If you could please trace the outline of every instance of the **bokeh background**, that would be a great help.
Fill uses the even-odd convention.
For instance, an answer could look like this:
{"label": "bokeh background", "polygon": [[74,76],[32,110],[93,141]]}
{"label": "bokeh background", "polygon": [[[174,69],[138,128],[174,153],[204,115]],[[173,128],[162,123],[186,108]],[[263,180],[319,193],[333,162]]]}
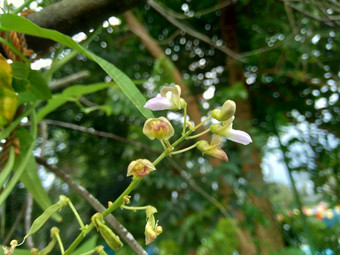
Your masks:
{"label": "bokeh background", "polygon": [[[197,150],[174,156],[160,163],[156,170],[131,195],[131,205],[153,205],[158,209],[157,218],[164,231],[157,240],[146,248],[149,254],[215,254],[340,254],[340,169],[339,124],[340,44],[339,40],[340,4],[333,0],[264,0],[260,1],[238,0],[200,0],[172,1],[152,0],[137,7],[122,15],[103,21],[100,26],[74,35],[74,39],[82,43],[96,33],[88,48],[114,64],[129,76],[147,98],[155,97],[164,85],[180,84],[187,92],[190,119],[196,122],[204,119],[212,109],[219,107],[228,99],[235,100],[237,107],[234,128],[244,130],[252,136],[253,143],[247,147],[224,140],[223,148],[229,156],[229,162],[220,162],[203,155]],[[35,154],[64,170],[102,202],[114,201],[130,182],[126,175],[127,166],[135,158],[145,158],[154,160],[162,149],[161,145],[143,135],[142,130],[145,119],[117,86],[82,97],[78,104],[68,103],[47,116],[42,122]],[[88,84],[113,81],[99,67],[79,54],[54,73],[51,86],[65,77],[86,71],[86,75],[72,84]],[[69,196],[86,221],[95,211],[66,184],[40,165],[38,169],[46,189],[54,202],[61,193]],[[6,215],[6,223],[1,224],[1,236],[3,242],[20,211],[25,211],[27,195],[23,185],[19,184],[2,210],[2,215]],[[118,209],[114,214],[141,244],[144,238],[145,214]],[[70,53],[69,49],[54,45],[41,59],[32,64],[32,68],[45,72],[54,59],[63,59]],[[64,210],[60,227],[66,244],[72,241],[79,228],[70,211]],[[182,125],[182,112],[164,112],[155,113],[170,119],[179,136]],[[33,237],[35,246],[42,246],[49,241],[49,228],[56,223],[52,221]],[[30,8],[40,10],[56,1],[34,1]],[[24,224],[21,220],[11,237],[24,236]],[[115,254],[134,254],[127,245]],[[33,219],[41,213],[41,209],[33,204]],[[65,87],[55,86],[51,92],[60,93]]]}

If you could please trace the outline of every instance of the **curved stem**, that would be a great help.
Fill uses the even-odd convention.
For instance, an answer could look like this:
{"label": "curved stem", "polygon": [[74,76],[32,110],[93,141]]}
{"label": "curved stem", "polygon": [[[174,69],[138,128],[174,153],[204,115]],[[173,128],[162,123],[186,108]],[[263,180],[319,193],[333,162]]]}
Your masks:
{"label": "curved stem", "polygon": [[84,224],[78,213],[73,204],[70,200],[68,203],[68,204],[72,210],[78,221],[81,228],[82,229],[84,228]]}
{"label": "curved stem", "polygon": [[149,206],[140,206],[142,207],[130,206],[122,205],[121,208],[134,211],[141,210],[147,210],[145,209]]}
{"label": "curved stem", "polygon": [[[133,180],[123,193],[105,210],[102,214],[104,218],[115,210],[123,204],[123,200],[124,196],[128,195],[142,180],[144,178],[134,178]],[[91,223],[82,231],[69,247],[65,252],[63,255],[68,255],[72,253],[73,251],[90,231],[92,231],[94,227],[94,223]],[[153,163],[154,167],[155,166],[162,160],[167,156],[170,154],[168,149],[162,153]]]}
{"label": "curved stem", "polygon": [[211,129],[206,129],[206,130],[198,134],[191,136],[187,136],[186,139],[189,140],[187,139],[192,139],[197,138],[211,131],[209,130]]}
{"label": "curved stem", "polygon": [[184,110],[184,119],[183,128],[182,135],[184,135],[186,131],[186,127],[187,123],[186,125],[187,119],[187,105],[185,105]]}
{"label": "curved stem", "polygon": [[196,143],[184,149],[172,152],[171,153],[170,155],[179,154],[190,150],[196,147],[198,145]]}

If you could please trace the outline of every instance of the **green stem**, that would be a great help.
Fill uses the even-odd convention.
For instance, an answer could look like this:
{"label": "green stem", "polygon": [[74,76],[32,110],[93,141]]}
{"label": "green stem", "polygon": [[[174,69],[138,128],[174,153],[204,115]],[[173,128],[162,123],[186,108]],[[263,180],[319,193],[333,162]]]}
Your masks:
{"label": "green stem", "polygon": [[32,151],[33,151],[37,135],[37,126],[36,115],[35,111],[32,111],[31,116],[31,132],[32,142],[29,146],[28,148],[23,155],[23,156],[19,164],[16,168],[16,170],[13,176],[7,184],[5,188],[2,192],[0,196],[0,206],[3,204],[17,183],[19,181],[20,177],[26,168],[27,164],[27,163],[32,155]]}
{"label": "green stem", "polygon": [[182,153],[190,150],[196,147],[198,145],[196,143],[184,149],[172,152],[171,153],[170,155],[173,155]]}
{"label": "green stem", "polygon": [[[116,209],[122,205],[123,203],[124,196],[128,195],[142,180],[144,178],[134,178],[130,184],[126,189],[102,214],[104,218],[111,213]],[[86,230],[84,229],[73,242],[65,252],[63,255],[70,255],[73,251],[80,243],[89,232],[93,230],[94,226],[93,222],[87,226]],[[154,167],[155,166],[162,160],[167,156],[170,154],[168,149],[162,153],[153,163]]]}
{"label": "green stem", "polygon": [[78,221],[80,225],[81,229],[82,229],[84,228],[84,224],[78,213],[73,204],[70,200],[68,203],[68,204],[72,210]]}
{"label": "green stem", "polygon": [[159,140],[162,145],[164,150],[165,150],[166,152],[167,148],[163,140],[161,140],[163,139]]}
{"label": "green stem", "polygon": [[59,234],[60,233],[56,234],[56,236],[60,249],[62,255],[64,255],[65,252],[63,244]]}
{"label": "green stem", "polygon": [[121,208],[134,211],[141,210],[146,210],[148,206],[140,206],[142,207],[130,206],[122,205]]}
{"label": "green stem", "polygon": [[192,129],[188,130],[184,135],[171,145],[173,148],[179,144],[181,142],[186,139],[189,135],[195,131],[209,120],[211,119],[211,115],[209,115],[206,119]]}
{"label": "green stem", "polygon": [[206,130],[198,134],[191,136],[187,136],[186,139],[189,140],[187,139],[192,139],[197,138],[211,131],[209,130],[211,129],[206,129]]}
{"label": "green stem", "polygon": [[186,127],[187,123],[186,125],[187,117],[187,105],[185,105],[184,110],[184,119],[183,128],[182,135],[184,135],[186,131]]}
{"label": "green stem", "polygon": [[[129,195],[134,188],[141,182],[143,178],[141,178],[135,177],[130,184],[120,196],[105,210],[102,214],[104,218],[115,210],[123,205],[123,208],[125,207],[123,204],[124,198],[124,196]],[[73,251],[90,231],[94,228],[94,224],[92,223],[87,226],[86,231],[84,228],[83,230],[73,242],[65,252],[63,255],[68,255],[72,253]],[[154,160],[153,165],[155,166],[162,160],[167,156],[173,154],[177,154],[193,148],[196,147],[196,144],[193,145],[185,149],[172,153],[170,152],[170,148],[166,148],[166,149],[159,157]],[[209,115],[206,119],[192,129],[184,133],[181,138],[180,138],[173,144],[169,146],[174,147],[187,138],[190,134],[196,130],[205,123],[212,117],[210,116]],[[164,144],[164,140],[163,143],[161,144]]]}
{"label": "green stem", "polygon": [[24,8],[29,6],[33,1],[36,1],[34,0],[28,0],[26,1],[19,7],[15,10],[14,9],[13,14],[17,14],[21,12]]}

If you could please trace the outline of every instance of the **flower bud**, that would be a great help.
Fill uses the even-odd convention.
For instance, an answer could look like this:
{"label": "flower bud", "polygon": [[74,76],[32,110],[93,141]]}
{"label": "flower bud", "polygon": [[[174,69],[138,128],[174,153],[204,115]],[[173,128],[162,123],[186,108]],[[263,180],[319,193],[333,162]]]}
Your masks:
{"label": "flower bud", "polygon": [[171,124],[167,119],[163,117],[158,117],[160,118],[151,118],[146,121],[143,128],[143,132],[149,139],[154,140],[155,138],[160,140],[164,138],[168,139],[174,135],[174,130]]}
{"label": "flower bud", "polygon": [[225,137],[229,140],[239,143],[244,144],[242,145],[247,145],[252,142],[252,140],[250,136],[246,132],[239,130],[234,130],[232,127],[232,123],[230,123],[227,121],[225,121],[229,123],[225,123],[222,125],[218,124],[214,124],[210,126],[210,128],[211,132],[217,135]]}
{"label": "flower bud", "polygon": [[163,231],[161,226],[158,226],[158,224],[155,220],[154,214],[158,211],[157,210],[156,208],[152,206],[148,206],[146,209],[146,214],[147,222],[145,228],[145,239],[146,245],[147,245],[154,241],[157,237],[157,236],[161,234],[162,232]]}
{"label": "flower bud", "polygon": [[227,100],[223,105],[221,110],[217,109],[215,109],[211,112],[211,116],[217,120],[221,121],[225,121],[229,119],[234,115],[236,110],[236,106],[235,102],[231,100]]}
{"label": "flower bud", "polygon": [[153,98],[147,101],[144,107],[154,111],[163,110],[179,110],[183,108],[187,105],[184,99],[180,97],[181,95],[181,89],[179,85],[175,85],[174,87],[168,86],[163,87],[160,92],[161,96]]}
{"label": "flower bud", "polygon": [[129,204],[130,202],[130,200],[131,196],[127,195],[123,197],[124,202],[125,204]]}
{"label": "flower bud", "polygon": [[157,169],[155,167],[149,160],[145,159],[140,159],[133,161],[129,164],[127,174],[127,176],[131,176],[132,175],[140,178],[145,176],[149,174],[151,170],[152,171]]}
{"label": "flower bud", "polygon": [[220,148],[222,144],[222,137],[218,136],[214,136],[212,139],[210,144],[206,141],[205,140],[199,141],[196,144],[198,149],[204,154],[206,154],[225,161],[228,161],[228,158],[226,153]]}
{"label": "flower bud", "polygon": [[55,204],[47,208],[33,223],[29,231],[24,238],[25,241],[27,237],[33,234],[39,230],[53,214],[60,210],[60,209],[68,204],[70,200],[66,196],[62,195],[59,196],[59,201]]}

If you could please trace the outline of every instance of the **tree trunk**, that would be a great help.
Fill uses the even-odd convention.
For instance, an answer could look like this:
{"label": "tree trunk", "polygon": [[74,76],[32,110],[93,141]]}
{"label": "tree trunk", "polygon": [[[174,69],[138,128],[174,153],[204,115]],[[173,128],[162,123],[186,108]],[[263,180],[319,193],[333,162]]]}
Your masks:
{"label": "tree trunk", "polygon": [[[270,203],[267,197],[262,194],[256,194],[252,192],[250,195],[251,202],[269,223],[269,224],[265,226],[259,223],[255,223],[255,229],[256,235],[259,241],[259,252],[263,255],[269,254],[270,250],[279,250],[284,246],[281,232],[277,223],[274,218],[274,214]],[[265,191],[266,185],[263,179],[260,163],[261,163],[259,150],[254,144],[253,146],[243,147],[239,146],[245,160],[242,164],[242,172],[247,180],[249,185],[253,190],[260,191]],[[221,25],[222,29],[222,35],[225,42],[232,51],[239,52],[237,36],[236,19],[234,14],[233,5],[227,7],[222,9]],[[251,122],[253,117],[250,98],[236,101],[237,105],[236,119],[239,122],[238,127],[251,134]],[[243,69],[241,63],[236,63],[232,58],[227,58],[227,68],[229,75],[229,86],[233,86],[236,83],[240,82],[245,84],[244,80]],[[242,213],[240,212],[239,218],[242,219]],[[251,253],[242,253],[245,254],[254,254],[255,252]],[[241,247],[242,250],[248,248]]]}

